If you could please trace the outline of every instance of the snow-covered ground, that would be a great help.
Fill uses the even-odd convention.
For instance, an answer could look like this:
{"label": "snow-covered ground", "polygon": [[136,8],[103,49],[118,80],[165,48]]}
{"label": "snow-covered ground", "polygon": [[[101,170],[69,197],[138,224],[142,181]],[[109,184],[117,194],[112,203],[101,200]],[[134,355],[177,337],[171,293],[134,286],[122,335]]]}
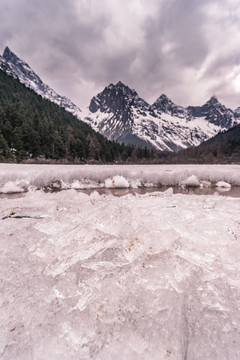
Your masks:
{"label": "snow-covered ground", "polygon": [[[124,196],[102,195],[94,191],[89,195],[75,190],[73,184],[97,184],[101,186],[130,186],[138,184],[191,185],[214,186],[228,188],[232,185],[240,185],[240,166],[102,166],[64,166],[0,165],[0,182],[2,191],[29,189],[23,196],[0,195],[1,246],[0,251],[0,358],[4,360],[81,359],[126,359],[223,360],[240,360],[240,198],[219,196],[217,191],[211,196],[173,194],[171,186],[165,192],[157,191],[140,195],[128,194]],[[34,190],[48,185],[51,181],[68,186],[69,191],[49,192]]]}

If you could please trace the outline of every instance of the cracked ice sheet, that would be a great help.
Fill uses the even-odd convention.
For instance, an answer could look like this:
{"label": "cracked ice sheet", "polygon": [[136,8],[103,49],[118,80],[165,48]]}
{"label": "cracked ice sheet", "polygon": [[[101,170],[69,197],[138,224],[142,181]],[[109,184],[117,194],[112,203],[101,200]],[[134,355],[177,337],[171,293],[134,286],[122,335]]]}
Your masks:
{"label": "cracked ice sheet", "polygon": [[127,195],[121,198],[96,194],[87,195],[70,190],[58,193],[30,192],[21,198],[1,199],[0,219],[1,225],[0,269],[1,279],[0,302],[0,357],[5,360],[14,359],[34,360],[51,359],[145,359],[232,360],[240,358],[240,201],[236,197],[172,195],[171,191],[140,196]]}

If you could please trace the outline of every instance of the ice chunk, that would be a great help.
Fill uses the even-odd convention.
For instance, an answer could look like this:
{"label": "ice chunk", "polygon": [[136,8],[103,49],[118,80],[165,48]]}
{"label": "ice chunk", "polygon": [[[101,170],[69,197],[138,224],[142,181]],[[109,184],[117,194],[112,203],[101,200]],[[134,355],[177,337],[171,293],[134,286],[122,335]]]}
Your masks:
{"label": "ice chunk", "polygon": [[204,180],[200,182],[200,187],[211,187],[211,185],[212,185],[210,181]]}
{"label": "ice chunk", "polygon": [[120,175],[116,175],[115,177],[109,178],[105,180],[105,187],[108,188],[129,188],[129,183],[124,177]]}
{"label": "ice chunk", "polygon": [[200,185],[200,183],[198,179],[195,175],[192,175],[185,180],[181,181],[181,185],[189,187],[196,187]]}
{"label": "ice chunk", "polygon": [[144,197],[159,197],[163,196],[167,197],[168,196],[172,196],[173,194],[173,188],[169,187],[171,188],[166,189],[168,190],[162,191],[158,191],[147,193],[143,195],[139,195],[137,196]]}
{"label": "ice chunk", "polygon": [[231,184],[228,183],[223,181],[218,181],[216,184],[216,186],[222,188],[226,188],[230,189],[231,188]]}
{"label": "ice chunk", "polygon": [[29,182],[24,180],[20,180],[15,181],[8,181],[0,188],[0,192],[5,193],[19,193],[27,191],[29,187]]}
{"label": "ice chunk", "polygon": [[98,192],[96,191],[94,191],[94,192],[90,194],[90,200],[92,204],[94,204],[101,199],[101,198]]}
{"label": "ice chunk", "polygon": [[164,196],[172,196],[173,194],[173,188],[171,187],[169,188],[168,189],[164,191]]}

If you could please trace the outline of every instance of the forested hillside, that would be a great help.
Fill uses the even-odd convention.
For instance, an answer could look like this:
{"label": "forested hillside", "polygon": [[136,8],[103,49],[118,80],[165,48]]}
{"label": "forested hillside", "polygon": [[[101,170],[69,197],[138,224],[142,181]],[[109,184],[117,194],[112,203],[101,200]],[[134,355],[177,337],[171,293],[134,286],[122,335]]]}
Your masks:
{"label": "forested hillside", "polygon": [[33,91],[27,88],[18,81],[0,70],[0,161],[15,161],[20,162],[30,158],[44,161],[48,159],[82,162],[96,161],[101,162],[126,161],[127,160],[138,161],[144,158],[147,159],[155,157],[154,152],[147,149],[140,149],[135,146],[126,146],[108,140],[98,133],[93,130],[85,123],[80,121],[71,114],[62,108],[49,101],[44,99]]}
{"label": "forested hillside", "polygon": [[197,147],[194,147],[183,150],[173,156],[168,157],[168,162],[187,163],[223,163],[240,163],[240,125],[238,125],[224,132],[220,133],[214,137],[203,143]]}

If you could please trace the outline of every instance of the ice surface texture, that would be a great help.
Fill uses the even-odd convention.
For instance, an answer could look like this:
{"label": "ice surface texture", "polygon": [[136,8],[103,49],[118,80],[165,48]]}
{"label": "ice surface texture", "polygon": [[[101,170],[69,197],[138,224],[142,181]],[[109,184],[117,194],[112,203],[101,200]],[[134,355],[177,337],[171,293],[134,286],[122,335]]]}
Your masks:
{"label": "ice surface texture", "polygon": [[217,182],[228,183],[224,187],[240,186],[240,165],[146,165],[142,166],[136,165],[58,165],[24,165],[0,164],[0,193],[24,192],[33,189],[71,189],[118,188],[132,188],[156,186],[175,186],[179,185],[194,186],[215,186]]}
{"label": "ice surface texture", "polygon": [[106,196],[93,192],[90,196],[73,190],[50,193],[31,191],[19,198],[1,198],[0,219],[1,224],[0,271],[1,276],[0,305],[0,358],[4,360],[81,359],[134,359],[215,360],[240,360],[240,354],[240,201],[236,198],[216,196],[173,195],[170,189],[165,193],[157,192],[142,196],[127,195],[122,197]]}

